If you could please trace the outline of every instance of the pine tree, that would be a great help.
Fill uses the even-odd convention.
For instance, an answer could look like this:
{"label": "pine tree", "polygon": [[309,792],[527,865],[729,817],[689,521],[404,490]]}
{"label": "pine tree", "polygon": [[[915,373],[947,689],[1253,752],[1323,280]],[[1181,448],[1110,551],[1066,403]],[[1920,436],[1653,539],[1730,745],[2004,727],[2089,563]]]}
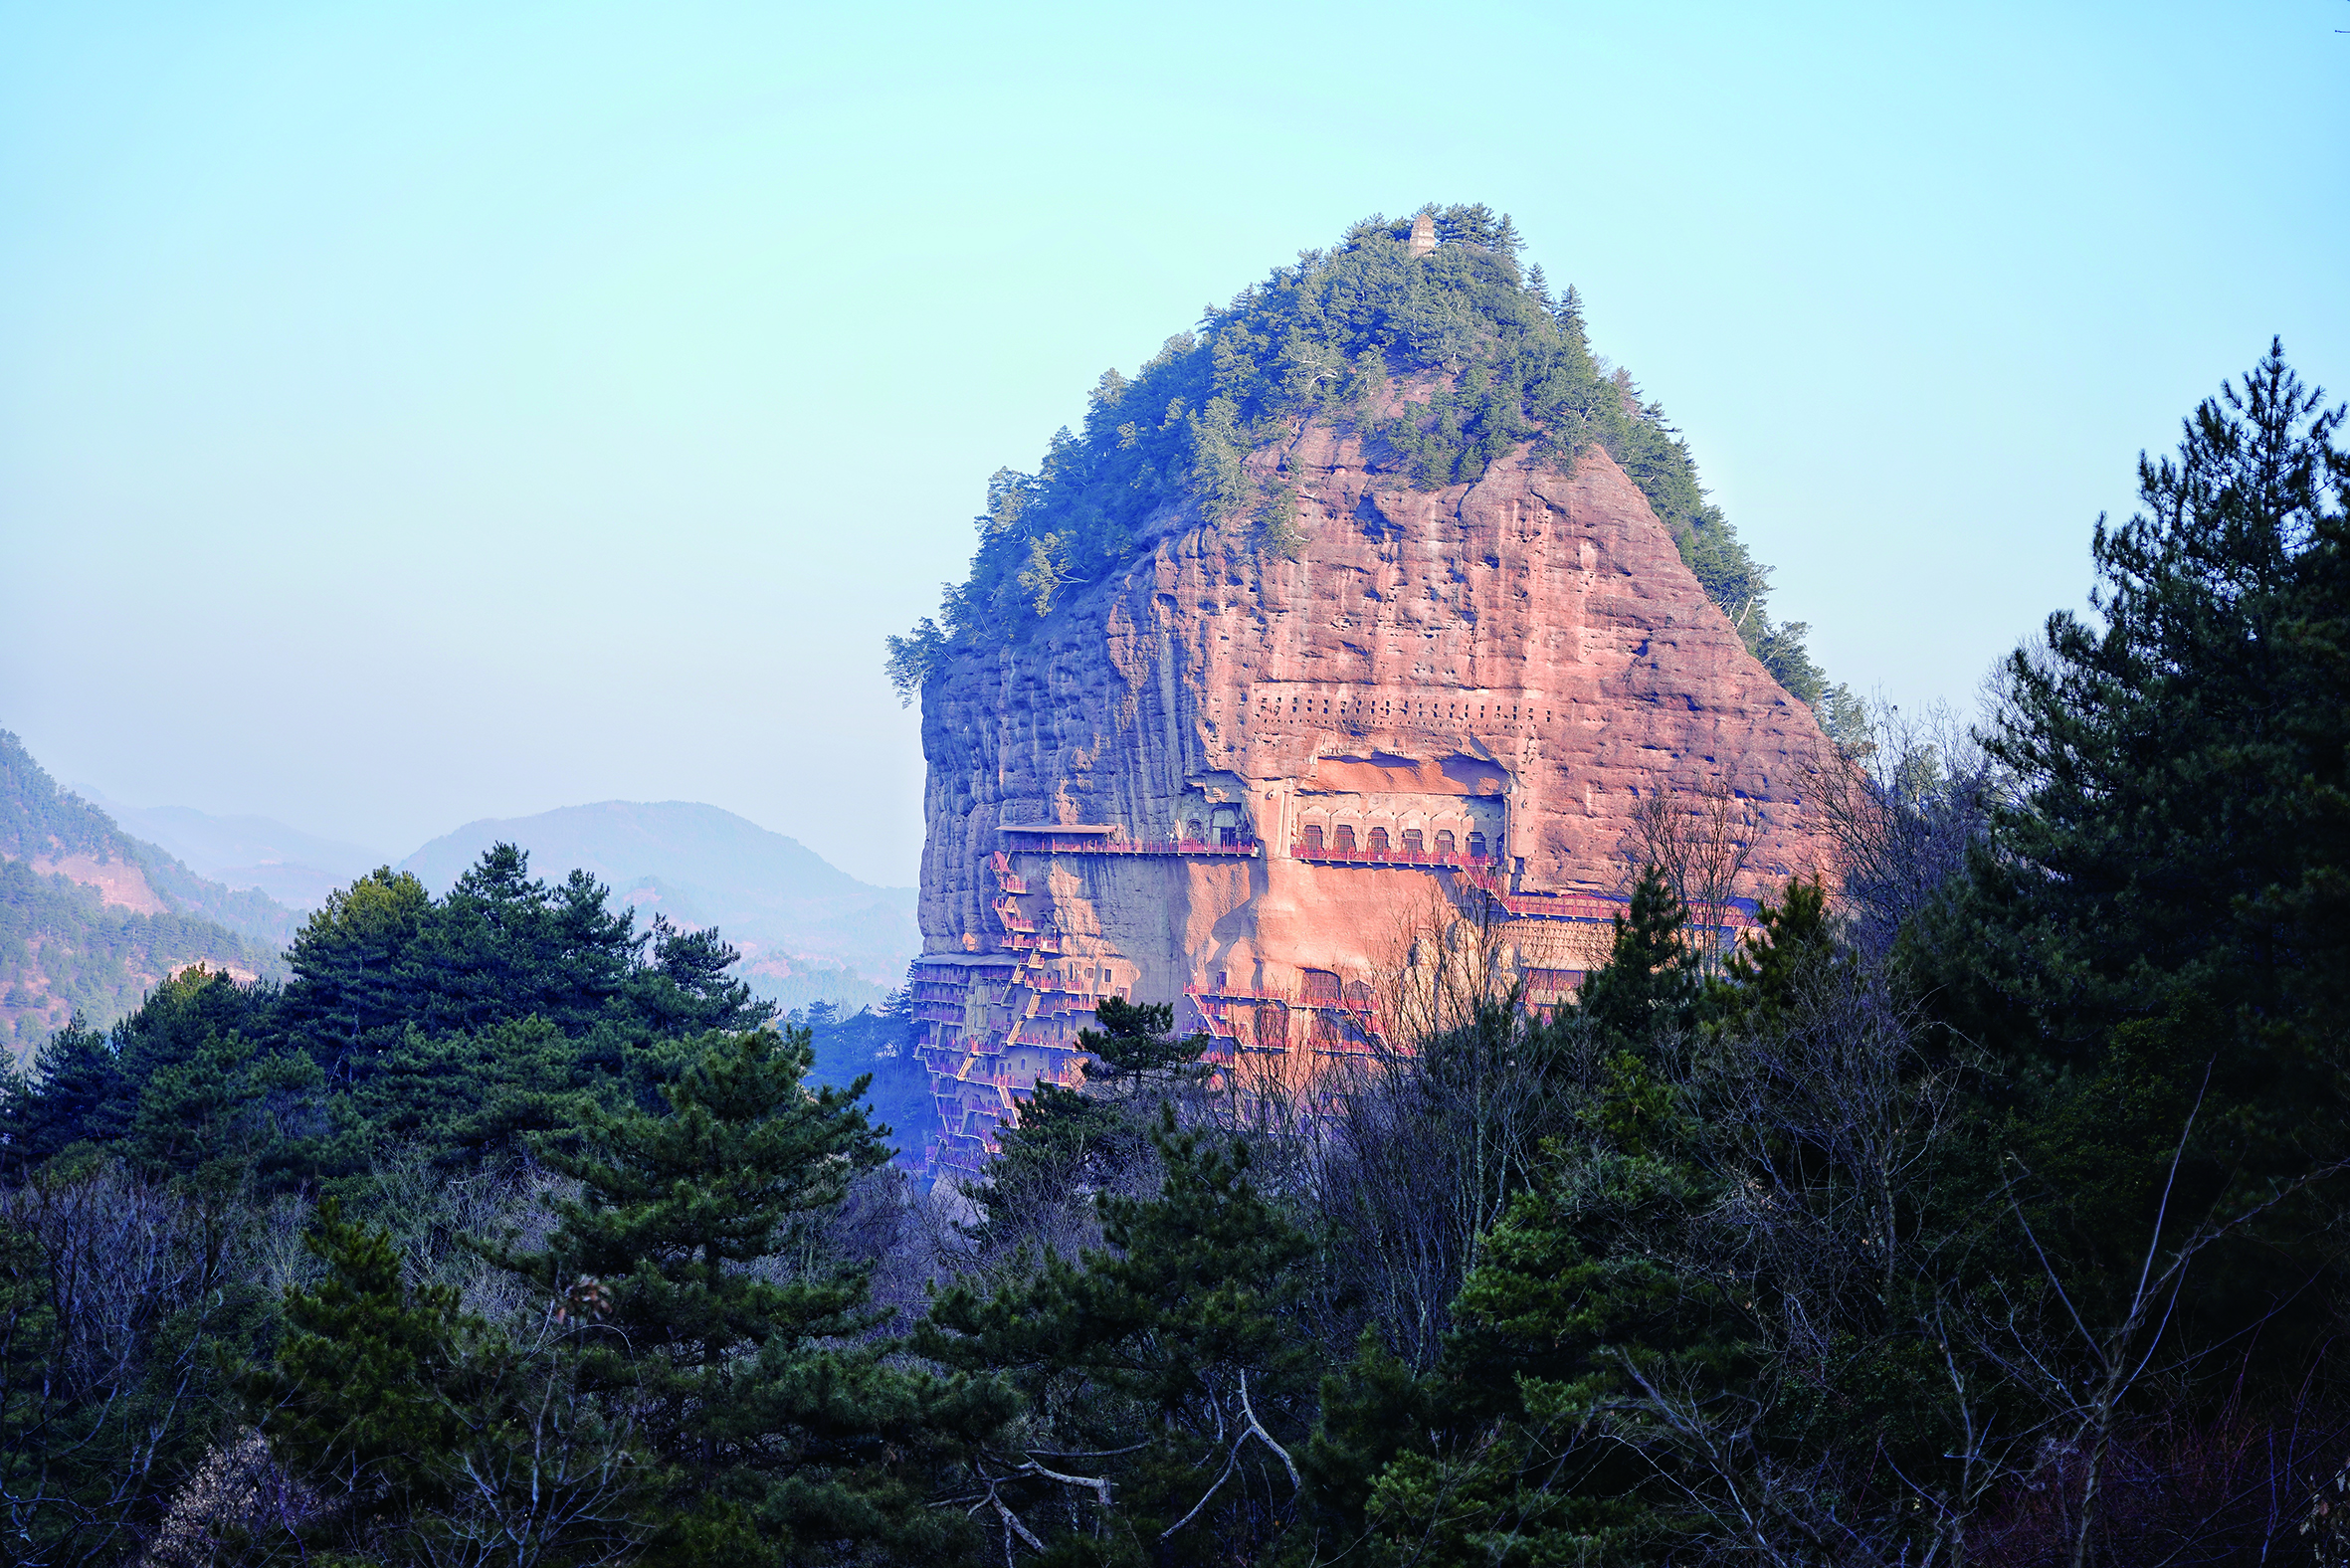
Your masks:
{"label": "pine tree", "polygon": [[1683,934],[1687,915],[1658,868],[1649,868],[1636,885],[1626,913],[1615,917],[1615,932],[1608,961],[1588,976],[1579,991],[1577,1015],[1604,1039],[1622,1046],[1648,1041],[1662,1028],[1687,1025],[1693,1018],[1698,994],[1698,975]]}
{"label": "pine tree", "polygon": [[1105,1245],[1075,1262],[1048,1252],[1033,1276],[989,1290],[967,1279],[940,1293],[915,1343],[946,1364],[1004,1375],[1027,1397],[1027,1448],[984,1455],[978,1478],[1028,1522],[1018,1527],[1040,1542],[1061,1534],[1062,1561],[1243,1561],[1280,1537],[1293,1517],[1303,1482],[1291,1451],[1303,1445],[1303,1409],[1311,1392],[1310,1331],[1298,1318],[1310,1242],[1254,1187],[1247,1144],[1224,1145],[1177,1129],[1170,1106],[1151,1136],[1166,1173],[1156,1198],[1100,1197]]}
{"label": "pine tree", "polygon": [[2100,521],[2092,548],[2102,586],[2092,598],[2099,624],[2060,611],[2048,621],[2046,652],[2022,651],[2007,662],[2007,706],[1986,744],[2025,786],[2021,799],[1994,815],[1994,850],[1976,863],[1975,934],[1997,933],[1996,1001],[2023,1009],[2043,1035],[2038,1049],[2077,1061],[2115,1021],[2156,1016],[2186,989],[2245,1017],[2248,1031],[2280,1044],[2304,1019],[2326,1034],[2350,1004],[2350,452],[2337,444],[2344,412],[2302,386],[2275,345],[2239,387],[2231,383],[2189,419],[2177,459],[2140,460],[2142,511],[2117,528]]}
{"label": "pine tree", "polygon": [[651,1561],[762,1564],[828,1562],[879,1549],[948,1561],[962,1536],[961,1514],[925,1507],[929,1470],[988,1434],[1007,1414],[1003,1394],[982,1380],[937,1379],[888,1364],[863,1266],[824,1262],[795,1273],[780,1262],[786,1250],[824,1258],[819,1229],[841,1206],[850,1182],[889,1157],[857,1105],[867,1082],[809,1092],[802,1083],[813,1057],[807,1030],[706,1035],[663,1094],[667,1111],[592,1109],[583,1118],[576,1150],[546,1145],[547,1162],[582,1185],[581,1196],[557,1204],[558,1225],[542,1251],[498,1255],[553,1301],[594,1298],[598,1310],[577,1332],[583,1385],[632,1410],[637,1434],[657,1469],[650,1483]]}
{"label": "pine tree", "polygon": [[[306,1490],[311,1506],[254,1519],[241,1532],[256,1551],[336,1565],[472,1562],[610,1562],[623,1559],[653,1530],[640,1519],[649,1468],[628,1444],[629,1411],[590,1399],[580,1387],[577,1353],[560,1342],[521,1344],[461,1309],[453,1286],[409,1283],[389,1233],[344,1220],[337,1201],[328,1199],[304,1241],[328,1272],[316,1285],[287,1291],[284,1338],[266,1363],[246,1369],[236,1386],[274,1457]],[[556,1321],[598,1307],[591,1296],[569,1300]]]}
{"label": "pine tree", "polygon": [[20,1171],[36,1167],[78,1142],[104,1143],[127,1133],[137,1095],[106,1033],[90,1029],[78,1013],[42,1047],[29,1075],[9,1069],[0,1079],[0,1153],[9,1168]]}
{"label": "pine tree", "polygon": [[482,1326],[461,1316],[453,1286],[409,1286],[388,1233],[344,1219],[338,1202],[326,1201],[305,1238],[305,1248],[327,1268],[326,1276],[312,1288],[289,1288],[285,1304],[286,1335],[269,1364],[246,1372],[238,1383],[275,1455],[323,1494],[342,1502],[336,1527],[364,1535],[367,1525],[445,1500],[464,1422],[456,1400],[461,1336]]}
{"label": "pine tree", "polygon": [[[1757,1292],[1710,1228],[1739,1158],[1733,1135],[1700,1115],[1701,1096],[1715,1079],[1736,1077],[1750,1031],[1782,1026],[1847,956],[1836,946],[1824,886],[1793,882],[1781,904],[1764,906],[1761,933],[1701,995],[1683,934],[1684,912],[1653,869],[1618,921],[1609,962],[1589,975],[1576,1007],[1546,1031],[1583,1071],[1566,1075],[1575,1131],[1548,1141],[1539,1180],[1512,1200],[1453,1304],[1454,1324],[1435,1372],[1414,1381],[1373,1342],[1329,1389],[1314,1456],[1322,1500],[1339,1523],[1368,1531],[1371,1561],[1441,1564],[1670,1561],[1671,1543],[1712,1528],[1686,1507],[1708,1485],[1703,1464],[1682,1470],[1693,1436],[1672,1423],[1692,1419],[1696,1443],[1763,1444],[1786,1436],[1753,1417],[1772,1410],[1746,1297]],[[1652,1388],[1691,1394],[1686,1410],[1667,1420]],[[1834,1395],[1849,1412],[1861,1408],[1840,1388]]]}
{"label": "pine tree", "polygon": [[1764,902],[1758,912],[1757,930],[1725,961],[1723,978],[1707,986],[1706,1009],[1715,1028],[1727,1031],[1750,1030],[1785,1018],[1825,967],[1846,959],[1838,944],[1825,882],[1817,877],[1789,882],[1779,903]]}
{"label": "pine tree", "polygon": [[[2345,413],[2299,382],[2275,343],[2251,373],[2192,414],[2175,458],[2140,458],[2140,511],[2095,533],[2095,621],[2059,611],[2048,621],[2046,646],[2008,661],[2003,711],[1985,743],[2020,786],[1997,810],[1961,892],[1904,939],[1918,985],[1959,1033],[1990,1046],[2009,1078],[2012,1106],[2000,1143],[2029,1174],[2024,1213],[2064,1260],[2071,1287],[2100,1311],[2135,1288],[2138,1259],[2167,1214],[2171,1246],[2191,1213],[2217,1224],[2349,1157],[2350,1152],[2350,453],[2340,443]],[[2334,1265],[2304,1239],[2342,1221],[2346,1176],[2268,1212],[2204,1265],[2196,1310],[2242,1326],[2282,1379],[2331,1332],[2308,1320]]]}
{"label": "pine tree", "polygon": [[1081,1087],[1072,1088],[1041,1080],[1019,1107],[1018,1119],[1000,1135],[998,1152],[979,1181],[964,1189],[985,1217],[970,1233],[988,1256],[1033,1241],[1143,1161],[1152,1157],[1151,1129],[1158,1105],[1200,1075],[1193,1065],[1206,1045],[1204,1036],[1175,1037],[1171,1004],[1135,1004],[1114,995],[1102,997],[1094,1010],[1099,1027],[1080,1030],[1077,1044],[1086,1054]]}

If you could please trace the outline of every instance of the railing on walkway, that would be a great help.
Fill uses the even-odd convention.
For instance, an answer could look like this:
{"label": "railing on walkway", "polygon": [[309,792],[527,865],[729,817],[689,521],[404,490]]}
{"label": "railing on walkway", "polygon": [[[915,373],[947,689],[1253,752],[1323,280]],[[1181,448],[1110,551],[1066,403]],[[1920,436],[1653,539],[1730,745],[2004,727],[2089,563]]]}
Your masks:
{"label": "railing on walkway", "polygon": [[1382,865],[1465,872],[1491,871],[1493,863],[1490,857],[1479,858],[1459,854],[1401,849],[1378,850],[1359,847],[1345,848],[1325,842],[1317,847],[1301,839],[1292,844],[1292,858],[1309,862],[1351,865]]}

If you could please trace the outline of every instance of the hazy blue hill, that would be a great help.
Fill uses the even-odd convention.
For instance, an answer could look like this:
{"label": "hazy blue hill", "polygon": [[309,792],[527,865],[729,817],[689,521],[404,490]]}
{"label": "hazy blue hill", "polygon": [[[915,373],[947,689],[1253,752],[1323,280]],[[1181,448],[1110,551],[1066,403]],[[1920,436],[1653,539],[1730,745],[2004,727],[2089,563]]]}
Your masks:
{"label": "hazy blue hill", "polygon": [[511,842],[530,853],[533,875],[554,879],[581,868],[612,886],[616,899],[686,925],[714,925],[746,955],[742,973],[759,991],[795,1007],[823,995],[857,1006],[873,999],[870,985],[896,986],[919,945],[913,889],[873,887],[841,871],[797,841],[713,806],[685,802],[639,803],[614,801],[560,809],[525,818],[477,821],[431,842],[400,863],[439,894],[492,843]]}
{"label": "hazy blue hill", "polygon": [[81,792],[105,808],[119,825],[177,857],[199,876],[236,889],[255,889],[295,910],[307,910],[321,904],[328,892],[392,859],[387,854],[304,832],[261,815],[219,816],[180,806],[137,808],[108,800],[84,785]]}
{"label": "hazy blue hill", "polygon": [[938,1118],[928,1073],[912,1055],[913,1028],[904,1016],[855,1012],[814,1022],[812,1030],[816,1061],[809,1075],[811,1082],[845,1088],[861,1077],[871,1077],[865,1100],[875,1121],[889,1128],[889,1138],[908,1167],[920,1167],[926,1141]]}
{"label": "hazy blue hill", "polygon": [[[398,864],[414,874],[436,894],[443,892],[494,842],[511,842],[529,852],[541,876],[581,868],[618,887],[641,876],[654,877],[700,896],[740,882],[766,901],[880,894],[795,841],[714,806],[681,802],[643,803],[612,801],[554,810],[526,818],[476,821],[432,841]],[[710,912],[723,920],[725,911],[714,905]]]}

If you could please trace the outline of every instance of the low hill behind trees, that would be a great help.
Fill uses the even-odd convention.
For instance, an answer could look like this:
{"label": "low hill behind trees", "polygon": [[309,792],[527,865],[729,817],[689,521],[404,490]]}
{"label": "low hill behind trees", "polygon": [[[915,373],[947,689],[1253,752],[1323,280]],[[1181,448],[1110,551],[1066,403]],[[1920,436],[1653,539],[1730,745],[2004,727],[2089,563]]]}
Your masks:
{"label": "low hill behind trees", "polygon": [[687,927],[719,926],[744,957],[740,974],[758,993],[793,1011],[822,999],[854,1009],[881,1000],[920,949],[912,889],[879,887],[854,879],[799,842],[716,807],[698,803],[607,801],[515,819],[477,821],[431,842],[399,864],[435,891],[445,890],[495,842],[512,843],[549,871],[579,869],[611,886],[616,902]]}

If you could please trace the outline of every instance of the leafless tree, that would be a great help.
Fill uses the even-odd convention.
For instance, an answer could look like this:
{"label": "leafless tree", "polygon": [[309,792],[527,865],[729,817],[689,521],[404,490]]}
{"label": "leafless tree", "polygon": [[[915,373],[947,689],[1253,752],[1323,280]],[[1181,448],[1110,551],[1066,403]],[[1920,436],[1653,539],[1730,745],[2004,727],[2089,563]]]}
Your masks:
{"label": "leafless tree", "polygon": [[1522,960],[1509,946],[1500,909],[1434,899],[1407,915],[1392,943],[1398,960],[1379,982],[1381,1030],[1356,1053],[1325,1057],[1316,1064],[1309,1090],[1311,1114],[1294,1115],[1288,1192],[1324,1234],[1345,1239],[1328,1257],[1335,1297],[1357,1302],[1406,1362],[1422,1370],[1434,1364],[1450,1321],[1450,1307],[1474,1261],[1478,1244],[1533,1176],[1543,1138],[1559,1130],[1561,1111],[1550,1079],[1531,1057],[1533,1021],[1520,1007]]}
{"label": "leafless tree", "polygon": [[2192,1223],[2175,1214],[2180,1175],[2204,1101],[2201,1091],[2185,1118],[2135,1274],[2111,1315],[2102,1319],[2046,1248],[2021,1196],[2034,1177],[2016,1154],[2008,1155],[2007,1210],[2033,1264],[2028,1275],[1999,1284],[2000,1308],[1972,1329],[1985,1359],[2043,1407],[2043,1443],[2036,1476],[2062,1502],[2066,1562],[2080,1568],[2095,1561],[2108,1510],[2113,1459],[2124,1441],[2134,1400],[2147,1386],[2186,1378],[2216,1347],[2181,1349],[2169,1332],[2191,1273],[2206,1253],[2311,1189],[2350,1172],[2350,1160],[2328,1162],[2276,1181],[2256,1196],[2223,1195]]}
{"label": "leafless tree", "polygon": [[1398,907],[1386,943],[1391,957],[1382,974],[1369,983],[1380,1003],[1379,1050],[1410,1055],[1423,1043],[1474,1022],[1483,1012],[1515,1004],[1521,976],[1519,957],[1507,943],[1505,910],[1485,897],[1472,895],[1458,902],[1431,888],[1423,900]]}
{"label": "leafless tree", "polygon": [[1730,948],[1723,934],[1733,898],[1746,872],[1757,824],[1754,808],[1727,780],[1715,776],[1690,785],[1660,789],[1642,797],[1628,847],[1628,873],[1637,877],[1639,869],[1655,867],[1690,917],[1684,932],[1706,973],[1717,973]]}
{"label": "leafless tree", "polygon": [[0,1196],[0,1397],[23,1461],[0,1497],[0,1526],[20,1562],[43,1565],[109,1561],[136,1547],[141,1516],[165,1486],[169,1468],[211,1393],[217,1330],[234,1318],[249,1267],[234,1209],[165,1192],[110,1164],[80,1174],[45,1174]]}
{"label": "leafless tree", "polygon": [[1967,726],[1945,705],[1933,705],[1914,715],[1888,704],[1870,704],[1865,743],[1846,753],[1826,749],[1818,759],[1818,819],[1835,845],[1841,868],[1841,905],[1849,920],[1849,937],[1863,954],[1881,959],[1902,925],[1936,896],[1963,869],[1968,848],[1982,835],[2003,779]]}
{"label": "leafless tree", "polygon": [[320,1498],[278,1465],[258,1431],[240,1427],[206,1456],[174,1494],[164,1516],[137,1561],[140,1568],[212,1568],[223,1560],[225,1542],[292,1537],[327,1511]]}
{"label": "leafless tree", "polygon": [[591,1400],[581,1394],[556,1334],[543,1325],[530,1343],[518,1348],[502,1369],[508,1386],[470,1425],[455,1456],[451,1505],[409,1522],[404,1532],[415,1559],[434,1568],[533,1568],[548,1562],[591,1567],[630,1560],[648,1533],[639,1505],[645,1478],[643,1461],[631,1451],[626,1399]]}
{"label": "leafless tree", "polygon": [[[1739,1036],[1661,1045],[1655,1058],[1680,1085],[1697,1123],[1692,1158],[1720,1200],[1674,1232],[1645,1235],[1639,1244],[1704,1290],[1759,1355],[1759,1374],[1735,1389],[1670,1362],[1616,1358],[1633,1392],[1610,1411],[1603,1437],[1648,1458],[1693,1523],[1690,1549],[1708,1560],[1818,1564],[1914,1564],[1918,1517],[1938,1520],[1924,1560],[1957,1560],[1969,1510],[1953,1502],[1948,1475],[1891,1476],[1884,1455],[1828,1441],[1795,1446],[1762,1441],[1784,1404],[1832,1395],[1856,1347],[1914,1338],[1949,1238],[1949,1220],[1920,1199],[1951,1152],[1956,1074],[1921,1050],[1919,1022],[1874,968],[1847,960],[1811,976],[1787,1013]],[[1955,1428],[1983,1422],[1983,1392],[1962,1382]]]}

